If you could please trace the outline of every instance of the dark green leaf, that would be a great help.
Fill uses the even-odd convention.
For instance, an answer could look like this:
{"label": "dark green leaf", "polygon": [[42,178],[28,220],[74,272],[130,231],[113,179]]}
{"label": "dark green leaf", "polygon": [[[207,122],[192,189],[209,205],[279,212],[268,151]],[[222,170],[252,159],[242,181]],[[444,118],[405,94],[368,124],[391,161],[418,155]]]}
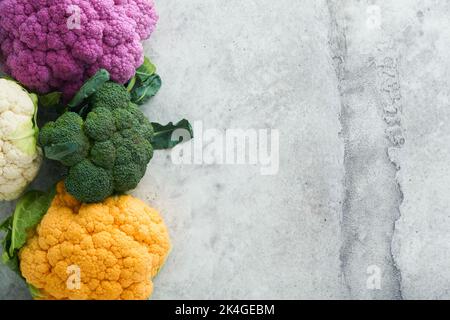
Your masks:
{"label": "dark green leaf", "polygon": [[8,252],[11,245],[12,234],[12,230],[13,216],[11,216],[5,220],[0,226],[0,231],[1,231],[5,232],[4,239],[3,237],[2,244],[3,251],[2,256],[2,262],[9,267],[14,267],[14,263],[9,256]]}
{"label": "dark green leaf", "polygon": [[151,98],[157,94],[161,87],[162,83],[160,76],[155,74],[148,78],[143,82],[139,80],[132,90],[131,95],[132,102],[136,104],[141,105],[147,102]]}
{"label": "dark green leaf", "polygon": [[191,124],[185,118],[179,122],[175,124],[171,122],[165,126],[157,123],[152,123],[155,133],[152,142],[153,148],[156,150],[168,149],[172,148],[182,142],[185,142],[193,138],[193,130]]}
{"label": "dark green leaf", "polygon": [[61,102],[62,93],[60,92],[53,92],[48,94],[39,96],[39,103],[41,106],[49,108],[59,106]]}
{"label": "dark green leaf", "polygon": [[11,258],[10,257],[8,253],[11,245],[12,233],[12,229],[13,217],[11,216],[3,222],[0,226],[0,231],[6,232],[2,241],[3,254],[2,252],[2,263],[9,267],[12,270],[16,272],[18,270],[18,266],[17,259]]}
{"label": "dark green leaf", "polygon": [[110,80],[110,76],[108,71],[104,69],[100,69],[97,73],[84,84],[72,100],[68,104],[68,110],[73,109],[79,106],[88,98],[93,94],[105,83]]}
{"label": "dark green leaf", "polygon": [[151,98],[156,95],[160,88],[162,83],[160,76],[156,74],[156,68],[154,64],[146,57],[145,57],[143,65],[137,69],[135,77],[131,80],[127,87],[130,93],[132,98],[132,102],[136,104],[141,105],[147,102]]}
{"label": "dark green leaf", "polygon": [[78,151],[79,148],[77,144],[73,142],[66,142],[68,143],[54,144],[50,146],[46,146],[44,149],[45,156],[49,159],[53,160],[58,161],[62,160],[65,157]]}
{"label": "dark green leaf", "polygon": [[7,232],[9,230],[12,223],[12,217],[10,217],[8,218],[0,224],[0,231],[2,231]]}
{"label": "dark green leaf", "polygon": [[85,119],[90,111],[91,111],[92,108],[91,107],[89,104],[86,104],[86,105],[82,107],[78,113],[83,119]]}
{"label": "dark green leaf", "polygon": [[22,277],[20,270],[20,265],[19,260],[17,254],[14,257],[10,258],[6,252],[3,252],[2,259],[2,263],[8,268],[15,273],[21,277]]}

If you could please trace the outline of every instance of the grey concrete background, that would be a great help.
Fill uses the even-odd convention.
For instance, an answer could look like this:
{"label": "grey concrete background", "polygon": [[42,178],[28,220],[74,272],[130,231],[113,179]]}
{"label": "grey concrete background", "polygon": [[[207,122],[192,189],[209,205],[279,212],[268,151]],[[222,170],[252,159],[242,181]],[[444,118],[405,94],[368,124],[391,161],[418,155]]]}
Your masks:
{"label": "grey concrete background", "polygon": [[[280,169],[277,175],[263,177],[256,166],[236,165],[174,165],[168,151],[157,154],[140,186],[133,193],[159,209],[166,219],[173,241],[173,251],[156,281],[153,299],[450,299],[450,198],[447,193],[450,186],[450,126],[449,92],[450,6],[447,1],[416,0],[384,1],[264,0],[192,1],[156,0],[160,16],[159,28],[146,44],[146,53],[154,60],[164,81],[162,91],[147,106],[146,113],[153,120],[165,122],[183,118],[202,121],[204,128],[224,130],[230,128],[277,129],[280,133]],[[0,266],[0,299],[20,299],[29,297],[21,281]],[[59,177],[51,164],[46,164],[35,185],[42,188]],[[12,204],[0,204],[2,218],[10,212]]]}

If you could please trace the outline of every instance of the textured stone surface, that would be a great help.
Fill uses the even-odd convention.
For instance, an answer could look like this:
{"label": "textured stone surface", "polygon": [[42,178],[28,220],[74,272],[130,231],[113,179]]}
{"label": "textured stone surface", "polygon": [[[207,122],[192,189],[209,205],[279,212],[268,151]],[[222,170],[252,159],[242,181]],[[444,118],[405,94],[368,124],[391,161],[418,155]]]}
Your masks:
{"label": "textured stone surface", "polygon": [[[153,160],[146,176],[134,194],[159,209],[166,218],[173,241],[173,252],[155,282],[154,299],[283,299],[307,298],[380,299],[449,298],[450,278],[450,199],[447,193],[450,183],[450,130],[447,124],[450,117],[448,86],[450,37],[449,5],[442,1],[347,1],[329,0],[187,1],[157,1],[161,20],[153,37],[146,45],[146,52],[157,65],[164,82],[161,92],[147,107],[146,113],[153,120],[164,122],[184,118],[201,121],[204,129],[278,129],[280,134],[280,167],[277,175],[261,175],[259,166],[241,165],[174,165],[168,152],[159,152]],[[4,267],[0,267],[0,298],[28,298],[25,285]],[[57,179],[59,170],[47,164],[34,185],[44,188]],[[1,218],[10,212],[13,204],[0,204]]]}
{"label": "textured stone surface", "polygon": [[447,59],[450,48],[450,26],[448,22],[449,4],[444,2],[438,2],[428,6],[418,1],[418,5],[405,12],[404,20],[408,21],[399,40],[402,45],[402,59],[398,62],[401,76],[402,97],[404,101],[403,122],[406,133],[406,142],[399,160],[401,165],[399,179],[404,195],[404,201],[401,207],[401,217],[396,225],[397,229],[394,244],[395,257],[402,274],[402,288],[404,299],[450,299],[450,199],[449,195],[450,179],[450,133],[449,82],[450,66]]}
{"label": "textured stone surface", "polygon": [[[161,18],[157,34],[148,44],[164,79],[164,88],[148,110],[148,114],[166,120],[184,117],[203,121],[204,128],[272,128],[280,130],[280,170],[277,176],[261,176],[257,166],[174,166],[169,160],[153,169],[136,193],[144,196],[150,190],[154,190],[155,198],[168,219],[174,240],[174,248],[166,266],[156,282],[155,298],[338,298],[344,296],[339,257],[341,199],[343,192],[343,143],[339,136],[340,126],[339,118],[340,106],[336,79],[328,47],[329,16],[325,3],[293,0],[275,1],[203,1],[197,0],[181,5],[176,1],[167,1],[160,5]],[[181,194],[175,209],[167,199],[173,194]]]}

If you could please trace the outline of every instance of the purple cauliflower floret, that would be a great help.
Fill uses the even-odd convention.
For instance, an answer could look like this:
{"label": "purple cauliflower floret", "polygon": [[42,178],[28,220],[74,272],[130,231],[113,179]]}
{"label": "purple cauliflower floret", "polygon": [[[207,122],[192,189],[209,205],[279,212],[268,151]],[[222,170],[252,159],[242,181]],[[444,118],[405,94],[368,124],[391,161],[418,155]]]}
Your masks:
{"label": "purple cauliflower floret", "polygon": [[153,31],[158,19],[153,0],[0,0],[0,61],[4,70],[31,90],[42,94],[54,91],[61,91],[67,99],[72,97],[87,79],[94,75],[101,68],[108,70],[112,80],[123,84],[133,77],[136,70],[144,61],[142,41],[148,39]]}

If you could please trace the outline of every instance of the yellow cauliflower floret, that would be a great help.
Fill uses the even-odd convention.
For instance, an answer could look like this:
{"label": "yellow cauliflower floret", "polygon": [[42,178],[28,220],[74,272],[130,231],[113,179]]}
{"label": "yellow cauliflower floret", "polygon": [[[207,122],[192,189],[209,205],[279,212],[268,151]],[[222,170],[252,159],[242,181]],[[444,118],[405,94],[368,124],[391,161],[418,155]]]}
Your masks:
{"label": "yellow cauliflower floret", "polygon": [[[170,241],[167,229],[159,213],[140,200],[128,195],[109,197],[101,203],[91,204],[82,204],[66,192],[63,183],[58,183],[56,196],[46,214],[19,254],[21,273],[28,283],[39,290],[43,299],[149,299],[153,289],[152,279],[163,265],[170,250]],[[78,277],[75,281],[75,286],[71,285],[74,275]]]}

